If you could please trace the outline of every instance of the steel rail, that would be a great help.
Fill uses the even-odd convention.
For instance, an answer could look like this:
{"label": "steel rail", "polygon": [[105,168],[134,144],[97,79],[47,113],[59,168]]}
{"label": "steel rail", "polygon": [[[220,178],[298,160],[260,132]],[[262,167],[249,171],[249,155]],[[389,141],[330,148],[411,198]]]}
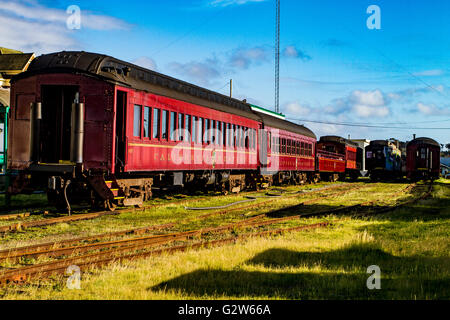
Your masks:
{"label": "steel rail", "polygon": [[[0,285],[5,285],[13,283],[19,283],[27,281],[36,276],[44,276],[59,273],[64,273],[69,265],[76,265],[84,269],[87,267],[100,266],[115,261],[131,260],[166,253],[172,253],[178,251],[184,251],[188,249],[192,249],[215,246],[253,237],[263,236],[283,233],[284,232],[305,230],[327,226],[330,224],[326,222],[316,224],[287,228],[278,229],[265,231],[257,233],[250,233],[219,240],[205,241],[198,243],[191,244],[174,247],[164,248],[154,251],[136,253],[119,256],[114,255],[129,248],[120,248],[119,251],[104,252],[85,256],[64,259],[54,262],[45,263],[38,265],[31,266],[18,269],[9,270],[0,275]],[[134,247],[137,250],[145,247]]]}
{"label": "steel rail", "polygon": [[[64,223],[85,220],[89,220],[97,218],[104,216],[113,215],[117,215],[122,213],[143,211],[164,206],[174,204],[172,203],[168,203],[166,204],[162,204],[145,206],[141,208],[127,208],[119,210],[113,212],[109,211],[104,211],[93,213],[82,214],[48,219],[43,219],[34,221],[26,222],[21,222],[14,224],[0,227],[0,234],[4,234],[17,231],[22,230],[29,228],[40,227],[52,225],[60,223]],[[326,191],[332,189],[349,186],[351,184],[338,184],[340,185],[328,187],[317,191]],[[207,217],[212,215],[216,215],[216,212],[211,214],[207,214],[201,217]],[[298,194],[284,197],[285,198],[289,198],[298,196]],[[272,200],[267,200],[267,202],[275,201],[277,199],[270,199]],[[265,202],[261,202],[254,206],[257,206]],[[199,200],[197,199],[192,199],[192,202]],[[243,208],[235,208],[234,210],[238,210]],[[315,192],[314,190],[308,194]],[[185,202],[184,200],[179,202]]]}

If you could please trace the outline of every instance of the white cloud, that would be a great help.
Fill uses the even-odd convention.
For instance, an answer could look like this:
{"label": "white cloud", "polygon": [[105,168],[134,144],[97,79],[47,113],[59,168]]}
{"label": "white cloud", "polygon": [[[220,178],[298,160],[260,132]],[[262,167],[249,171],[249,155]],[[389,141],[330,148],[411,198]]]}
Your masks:
{"label": "white cloud", "polygon": [[352,92],[350,99],[356,104],[366,105],[371,106],[382,106],[386,104],[386,102],[382,92],[380,90],[368,91],[364,91],[356,90]]}
{"label": "white cloud", "polygon": [[153,58],[142,56],[144,57],[139,57],[131,62],[139,66],[150,70],[157,71],[158,69],[156,63]]}
{"label": "white cloud", "polygon": [[378,117],[385,117],[390,114],[390,110],[388,106],[391,101],[379,90],[367,91],[355,90],[346,97],[333,100],[331,104],[324,109],[324,112],[337,114],[338,115],[348,113],[353,113],[361,118]]}
{"label": "white cloud", "polygon": [[[79,43],[74,37],[75,31],[69,30],[66,26],[66,22],[69,15],[65,10],[49,8],[41,5],[35,1],[20,0],[16,1],[10,1],[0,0],[0,23],[2,27],[0,34],[0,42],[2,46],[29,52],[35,52],[39,54],[62,50],[77,50],[81,49]],[[127,23],[117,18],[101,15],[95,15],[87,11],[81,10],[81,28],[104,31],[109,30],[126,29],[130,27]]]}
{"label": "white cloud", "polygon": [[294,46],[287,46],[283,51],[283,56],[287,57],[288,58],[298,58],[307,61],[307,60],[311,60],[311,57],[299,49]]}
{"label": "white cloud", "polygon": [[240,69],[248,69],[252,65],[258,65],[264,62],[268,61],[270,54],[268,48],[264,47],[242,48],[235,49],[231,54],[229,61],[229,66]]}
{"label": "white cloud", "polygon": [[2,31],[0,34],[0,42],[2,46],[20,50],[27,52],[45,53],[62,50],[77,49],[77,43],[71,36],[70,32],[64,26],[60,26],[48,23],[34,22],[25,21],[21,19],[6,16],[0,13],[0,24],[2,27]]}
{"label": "white cloud", "polygon": [[416,72],[412,74],[415,76],[439,76],[444,74],[444,71],[440,69],[433,69],[431,70],[427,70],[419,72]]}
{"label": "white cloud", "polygon": [[365,91],[354,90],[350,96],[349,100],[353,110],[359,116],[365,118],[373,116],[378,117],[383,117],[388,116],[390,112],[387,106],[387,102],[383,94],[380,90],[369,91],[363,92]]}
{"label": "white cloud", "polygon": [[429,86],[410,88],[388,93],[387,95],[390,99],[401,102],[406,102],[411,103],[415,99],[420,96],[427,94],[436,93],[443,93],[448,88],[441,84],[442,85]]}
{"label": "white cloud", "polygon": [[421,102],[418,102],[416,106],[416,111],[425,115],[435,116],[440,115],[449,115],[450,113],[450,108],[441,108],[437,106],[434,104],[425,104]]}
{"label": "white cloud", "polygon": [[305,116],[311,114],[312,111],[310,107],[303,105],[296,101],[288,103],[287,103],[283,109],[284,112],[291,115],[296,116]]}
{"label": "white cloud", "polygon": [[243,5],[249,3],[259,2],[263,2],[267,0],[212,0],[214,1],[209,1],[209,5],[212,6],[220,6],[222,7],[234,5]]}

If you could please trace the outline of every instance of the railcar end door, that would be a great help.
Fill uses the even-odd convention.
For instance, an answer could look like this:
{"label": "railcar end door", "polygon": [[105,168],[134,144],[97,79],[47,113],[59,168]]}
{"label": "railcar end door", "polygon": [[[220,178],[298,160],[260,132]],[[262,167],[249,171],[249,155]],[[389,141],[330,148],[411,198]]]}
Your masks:
{"label": "railcar end door", "polygon": [[115,125],[116,129],[115,142],[115,172],[123,172],[125,168],[126,162],[126,115],[127,105],[128,101],[127,92],[122,91],[118,90],[117,93],[116,116],[116,121]]}

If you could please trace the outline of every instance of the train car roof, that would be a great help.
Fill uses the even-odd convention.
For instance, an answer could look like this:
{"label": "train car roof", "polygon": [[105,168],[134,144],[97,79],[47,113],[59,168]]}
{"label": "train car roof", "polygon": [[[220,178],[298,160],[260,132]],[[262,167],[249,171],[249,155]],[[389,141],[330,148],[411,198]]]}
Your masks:
{"label": "train car roof", "polygon": [[335,142],[343,144],[350,145],[354,147],[358,147],[360,146],[356,143],[345,138],[338,136],[321,136],[319,142]]}
{"label": "train car roof", "polygon": [[316,135],[309,129],[304,126],[293,123],[273,116],[263,113],[254,110],[253,112],[258,115],[265,126],[272,127],[277,129],[286,130],[292,132],[312,138],[317,139]]}
{"label": "train car roof", "polygon": [[388,140],[372,140],[369,145],[373,146],[374,145],[388,146],[389,144]]}
{"label": "train car roof", "polygon": [[250,106],[244,102],[198,86],[162,74],[106,55],[81,51],[64,51],[38,56],[30,65],[27,71],[15,77],[14,80],[24,78],[38,74],[51,73],[69,73],[90,75],[120,85],[168,97],[203,106],[217,110],[241,116],[258,121],[260,120],[259,116],[252,111]]}
{"label": "train car roof", "polygon": [[430,138],[424,137],[420,137],[410,141],[407,145],[407,146],[411,145],[422,144],[427,144],[439,147],[440,149],[440,144],[436,141]]}

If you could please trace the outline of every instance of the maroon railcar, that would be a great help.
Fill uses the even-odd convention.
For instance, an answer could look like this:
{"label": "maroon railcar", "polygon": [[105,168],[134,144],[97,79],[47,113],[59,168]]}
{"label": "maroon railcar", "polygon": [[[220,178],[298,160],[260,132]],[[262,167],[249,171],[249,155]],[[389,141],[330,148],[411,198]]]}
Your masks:
{"label": "maroon railcar", "polygon": [[[249,104],[104,55],[82,52],[61,52],[41,56],[34,60],[27,71],[13,79],[8,162],[8,168],[17,174],[9,191],[15,193],[41,185],[47,186],[50,200],[62,207],[74,202],[89,201],[93,204],[113,209],[115,205],[140,205],[151,196],[152,189],[177,185],[212,185],[225,192],[238,191],[247,186],[255,187],[263,181],[273,181],[275,175],[291,176],[299,180],[307,172],[314,171],[314,150],[310,147],[302,149],[295,146],[314,145],[315,135],[308,129],[252,110]],[[273,158],[268,148],[272,130],[292,145]]]}
{"label": "maroon railcar", "polygon": [[315,150],[316,136],[309,129],[269,115],[260,114],[264,127],[264,131],[266,146],[262,146],[264,150],[267,150],[267,157],[263,155],[262,158],[267,158],[269,162],[265,170],[270,174],[269,178],[274,183],[279,184],[285,182],[300,183],[304,183],[308,180],[312,180],[315,172]]}
{"label": "maroon railcar", "polygon": [[362,167],[362,149],[355,143],[347,139],[337,136],[322,136],[317,143],[317,168],[323,180],[329,180],[336,181],[338,178],[343,179],[348,175],[354,179],[360,175],[360,171]]}
{"label": "maroon railcar", "polygon": [[431,138],[421,137],[422,138],[417,138],[411,141],[407,144],[407,159],[406,163],[407,171],[407,177],[413,179],[419,179],[423,178],[430,179],[438,179],[440,171],[440,144]]}

